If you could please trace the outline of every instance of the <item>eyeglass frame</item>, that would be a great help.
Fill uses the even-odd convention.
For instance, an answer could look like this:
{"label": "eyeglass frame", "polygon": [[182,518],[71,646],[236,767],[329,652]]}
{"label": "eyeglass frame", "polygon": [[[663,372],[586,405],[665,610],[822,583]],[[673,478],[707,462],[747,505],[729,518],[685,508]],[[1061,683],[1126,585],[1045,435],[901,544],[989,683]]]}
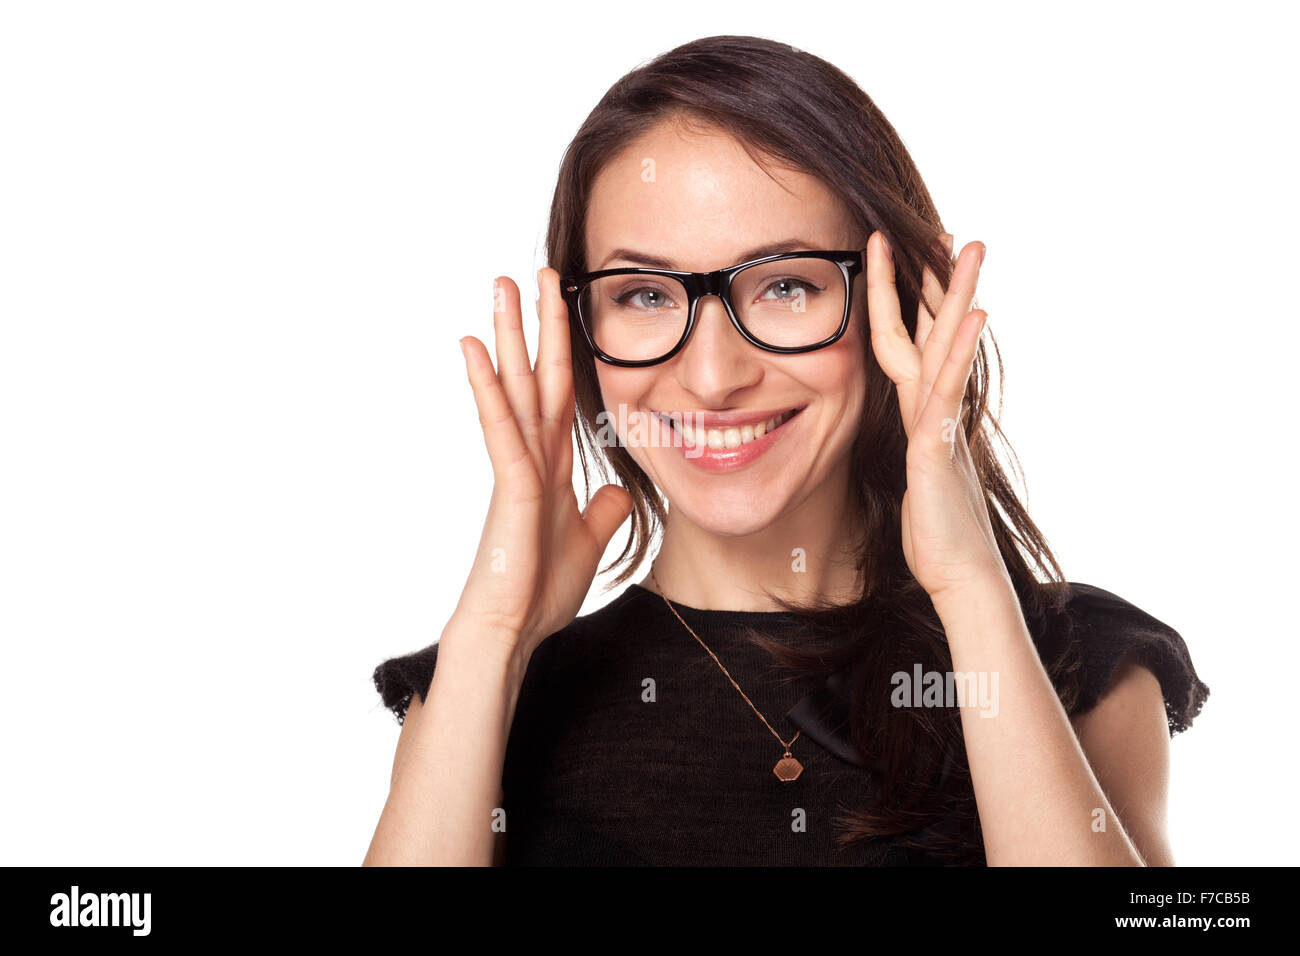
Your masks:
{"label": "eyeglass frame", "polygon": [[[801,354],[825,348],[839,340],[847,329],[852,309],[854,278],[865,269],[865,253],[861,250],[832,250],[828,251],[800,251],[771,255],[710,272],[692,272],[640,267],[606,269],[574,276],[561,276],[560,289],[571,315],[576,316],[588,344],[597,358],[609,365],[632,368],[658,365],[671,359],[685,347],[695,328],[698,302],[704,295],[715,295],[720,298],[732,324],[745,340],[761,350],[781,354]],[[845,283],[844,311],[838,330],[822,341],[806,346],[777,346],[763,343],[750,333],[740,321],[731,301],[731,286],[735,275],[748,268],[775,260],[814,258],[831,261],[838,265]],[[599,347],[578,302],[582,290],[594,280],[612,275],[653,275],[677,279],[686,290],[688,299],[688,317],[681,337],[675,346],[661,357],[645,360],[624,360],[613,357]]]}

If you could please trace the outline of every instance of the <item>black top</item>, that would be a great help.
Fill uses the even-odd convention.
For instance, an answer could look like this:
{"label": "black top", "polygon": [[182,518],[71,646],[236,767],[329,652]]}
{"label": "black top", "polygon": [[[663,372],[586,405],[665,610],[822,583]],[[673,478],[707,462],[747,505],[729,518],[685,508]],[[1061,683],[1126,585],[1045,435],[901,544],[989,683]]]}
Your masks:
{"label": "black top", "polygon": [[[792,613],[703,610],[672,603],[784,740],[800,735],[790,749],[805,769],[796,781],[783,783],[772,772],[784,749],[657,594],[634,583],[612,602],[544,639],[528,664],[508,742],[503,777],[507,865],[904,865],[936,862],[920,853],[883,840],[840,849],[831,823],[840,808],[860,807],[872,791],[872,772],[859,764],[843,723],[845,710],[836,680],[782,679],[772,656],[746,639],[738,625],[751,624],[774,636],[799,624]],[[1069,614],[1082,662],[1082,691],[1070,715],[1086,711],[1096,703],[1129,651],[1156,675],[1163,690],[1171,735],[1189,727],[1210,690],[1197,676],[1185,643],[1176,631],[1108,591],[1073,582]],[[432,678],[437,644],[384,662],[372,675],[383,702],[401,721],[413,694],[423,699]]]}

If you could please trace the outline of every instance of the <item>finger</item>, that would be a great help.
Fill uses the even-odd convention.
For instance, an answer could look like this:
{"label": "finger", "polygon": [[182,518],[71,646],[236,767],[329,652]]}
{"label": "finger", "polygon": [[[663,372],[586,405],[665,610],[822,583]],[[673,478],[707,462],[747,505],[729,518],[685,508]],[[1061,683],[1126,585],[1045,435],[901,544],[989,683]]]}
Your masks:
{"label": "finger", "polygon": [[502,478],[506,477],[525,459],[530,459],[530,454],[511,407],[485,346],[472,335],[460,340],[484,438],[495,475]]}
{"label": "finger", "polygon": [[559,288],[559,272],[547,266],[539,274],[540,296],[538,300],[539,342],[536,369],[541,417],[546,426],[557,425],[567,443],[574,413],[574,396],[568,308]]}
{"label": "finger", "polygon": [[632,499],[626,490],[616,485],[608,484],[601,487],[592,497],[583,511],[583,519],[598,545],[602,555],[613,535],[632,512]]}
{"label": "finger", "polygon": [[519,291],[517,285],[507,277],[498,277],[495,281],[494,296],[494,322],[498,376],[525,442],[531,449],[538,450],[538,392],[529,357],[523,329]]}
{"label": "finger", "polygon": [[959,325],[970,311],[985,246],[980,242],[967,243],[958,255],[952,278],[922,352],[920,380],[923,388],[930,389],[946,358]]}
{"label": "finger", "polygon": [[[944,293],[943,287],[928,265],[923,269],[922,286],[923,300],[918,304],[916,345],[923,353],[926,341],[942,304]],[[952,262],[951,256],[954,237],[948,233],[942,233],[939,238],[939,243],[945,250],[949,260],[950,274]],[[931,310],[925,309],[927,301]]]}
{"label": "finger", "polygon": [[944,459],[950,458],[953,452],[954,428],[960,431],[962,405],[978,344],[988,314],[982,310],[974,310],[966,315],[956,331],[953,342],[928,393],[918,426],[921,433],[931,437],[924,446],[936,450],[942,447],[932,440],[948,445],[942,452]]}
{"label": "finger", "polygon": [[896,285],[893,260],[885,245],[883,233],[876,231],[868,240],[866,269],[868,314],[872,347],[878,363],[882,369],[897,386],[905,429],[910,429],[914,407],[912,399],[921,370],[918,352],[902,321]]}

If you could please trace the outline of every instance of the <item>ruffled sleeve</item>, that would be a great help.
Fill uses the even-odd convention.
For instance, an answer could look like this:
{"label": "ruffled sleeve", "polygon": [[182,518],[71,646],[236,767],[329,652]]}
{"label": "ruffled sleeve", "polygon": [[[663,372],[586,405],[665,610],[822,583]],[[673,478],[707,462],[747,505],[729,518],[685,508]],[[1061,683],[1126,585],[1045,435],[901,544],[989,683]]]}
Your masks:
{"label": "ruffled sleeve", "polygon": [[[415,652],[385,660],[375,668],[372,675],[375,688],[381,697],[384,706],[392,711],[399,724],[403,723],[411,701],[416,696],[423,702],[431,684],[440,645],[436,642]],[[531,656],[520,690],[515,716],[528,715],[532,705],[546,687],[549,673],[554,665],[563,637],[570,637],[584,633],[584,618],[577,618],[566,627],[544,639]]]}
{"label": "ruffled sleeve", "polygon": [[1186,644],[1178,631],[1113,593],[1091,585],[1071,582],[1072,595],[1069,607],[1071,633],[1081,664],[1081,688],[1071,714],[1083,713],[1095,706],[1108,689],[1121,664],[1132,657],[1152,671],[1161,685],[1171,736],[1189,728],[1209,695],[1209,688],[1198,676]]}
{"label": "ruffled sleeve", "polygon": [[384,706],[392,710],[399,724],[403,723],[408,708],[413,697],[418,697],[422,703],[430,685],[438,653],[438,645],[436,642],[416,652],[386,660],[375,668],[373,675],[374,685],[381,697]]}

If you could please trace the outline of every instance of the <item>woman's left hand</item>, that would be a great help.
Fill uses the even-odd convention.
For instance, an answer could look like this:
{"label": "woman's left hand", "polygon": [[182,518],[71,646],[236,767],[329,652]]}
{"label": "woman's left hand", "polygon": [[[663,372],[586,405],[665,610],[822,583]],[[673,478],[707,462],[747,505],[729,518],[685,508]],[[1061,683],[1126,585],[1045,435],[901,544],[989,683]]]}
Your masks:
{"label": "woman's left hand", "polygon": [[963,419],[963,398],[987,313],[979,309],[970,310],[985,249],[982,243],[969,243],[960,250],[947,294],[927,266],[923,273],[923,293],[936,310],[936,319],[919,303],[915,343],[902,322],[892,257],[879,231],[868,242],[866,270],[872,346],[879,365],[896,385],[903,424],[908,440],[906,459],[907,487],[901,506],[902,544],[908,567],[932,599],[965,592],[991,581],[1011,581],[992,530],[984,494],[966,440]]}

